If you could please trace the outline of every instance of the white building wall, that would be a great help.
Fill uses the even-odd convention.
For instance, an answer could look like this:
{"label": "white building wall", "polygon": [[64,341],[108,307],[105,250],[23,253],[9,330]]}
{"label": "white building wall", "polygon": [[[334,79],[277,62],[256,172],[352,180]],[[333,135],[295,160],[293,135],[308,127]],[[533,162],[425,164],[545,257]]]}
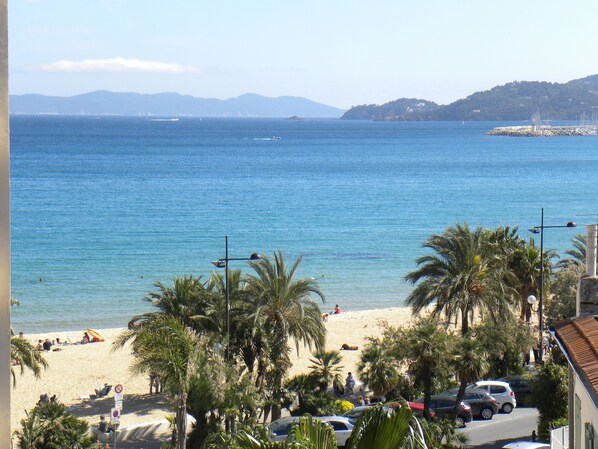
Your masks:
{"label": "white building wall", "polygon": [[[598,432],[598,409],[576,373],[574,374],[574,395],[579,399],[581,404],[580,411],[580,421],[579,426],[574,422],[569,424],[569,432],[573,433],[573,441],[576,442],[580,441],[582,444],[574,449],[585,449],[585,423],[591,423],[596,432]],[[576,411],[574,410],[572,415],[575,419],[576,415]],[[595,440],[598,444],[598,433]],[[577,435],[578,431],[582,434]],[[573,401],[575,407],[575,401]]]}

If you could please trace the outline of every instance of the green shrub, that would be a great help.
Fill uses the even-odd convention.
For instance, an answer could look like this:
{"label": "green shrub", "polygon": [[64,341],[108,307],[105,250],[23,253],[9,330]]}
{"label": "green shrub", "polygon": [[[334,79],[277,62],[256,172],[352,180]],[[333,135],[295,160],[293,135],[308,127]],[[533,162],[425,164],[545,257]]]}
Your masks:
{"label": "green shrub", "polygon": [[304,396],[299,406],[291,409],[291,416],[300,416],[305,414],[309,414],[313,416],[322,416],[335,415],[340,413],[341,409],[336,399],[325,392],[318,392]]}
{"label": "green shrub", "polygon": [[550,441],[550,432],[551,430],[565,426],[567,426],[569,423],[567,418],[561,418],[553,420],[542,420],[540,417],[538,427],[538,436],[540,441]]}

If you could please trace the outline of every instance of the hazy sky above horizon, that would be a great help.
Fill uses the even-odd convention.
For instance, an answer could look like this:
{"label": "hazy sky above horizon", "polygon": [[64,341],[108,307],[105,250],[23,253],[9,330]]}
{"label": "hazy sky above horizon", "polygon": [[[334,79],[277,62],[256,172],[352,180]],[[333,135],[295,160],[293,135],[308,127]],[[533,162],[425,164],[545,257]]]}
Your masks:
{"label": "hazy sky above horizon", "polygon": [[68,96],[96,90],[149,93],[168,92],[224,99],[251,92],[267,96],[299,96],[342,108],[368,103],[383,103],[402,97],[417,97],[445,104],[478,91],[516,80],[562,82],[598,73],[598,25],[598,0],[578,0],[568,3],[552,0],[424,0],[300,0],[207,1],[189,0],[9,0],[9,54],[11,94],[35,93]]}

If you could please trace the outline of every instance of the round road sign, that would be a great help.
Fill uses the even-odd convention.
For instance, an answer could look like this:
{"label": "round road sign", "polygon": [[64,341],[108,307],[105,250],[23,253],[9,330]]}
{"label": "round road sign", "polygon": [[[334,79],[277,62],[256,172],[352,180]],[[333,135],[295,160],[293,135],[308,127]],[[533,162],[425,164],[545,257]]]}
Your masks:
{"label": "round road sign", "polygon": [[123,389],[123,386],[121,384],[117,384],[114,388],[114,391],[117,393],[122,393]]}

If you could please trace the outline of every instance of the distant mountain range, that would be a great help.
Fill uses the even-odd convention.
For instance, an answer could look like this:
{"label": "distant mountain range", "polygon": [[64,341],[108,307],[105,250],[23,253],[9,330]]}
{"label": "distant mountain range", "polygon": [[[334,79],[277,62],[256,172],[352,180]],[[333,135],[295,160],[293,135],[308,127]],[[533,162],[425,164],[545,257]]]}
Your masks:
{"label": "distant mountain range", "polygon": [[174,93],[145,94],[131,93],[120,93],[105,91],[98,91],[69,97],[46,96],[36,94],[10,95],[10,113],[16,114],[100,115],[147,116],[158,116],[237,117],[305,117],[338,118],[343,114],[344,110],[318,103],[304,98],[287,96],[272,98],[250,93],[226,100],[200,98]]}
{"label": "distant mountain range", "polygon": [[381,105],[362,105],[351,108],[340,118],[345,119],[359,119],[401,121],[435,120],[440,121],[513,121],[530,120],[533,113],[538,112],[543,120],[578,120],[583,117],[587,119],[598,115],[598,74],[563,83],[535,82],[514,82],[476,93],[447,105],[438,105],[431,101],[404,98]]}

